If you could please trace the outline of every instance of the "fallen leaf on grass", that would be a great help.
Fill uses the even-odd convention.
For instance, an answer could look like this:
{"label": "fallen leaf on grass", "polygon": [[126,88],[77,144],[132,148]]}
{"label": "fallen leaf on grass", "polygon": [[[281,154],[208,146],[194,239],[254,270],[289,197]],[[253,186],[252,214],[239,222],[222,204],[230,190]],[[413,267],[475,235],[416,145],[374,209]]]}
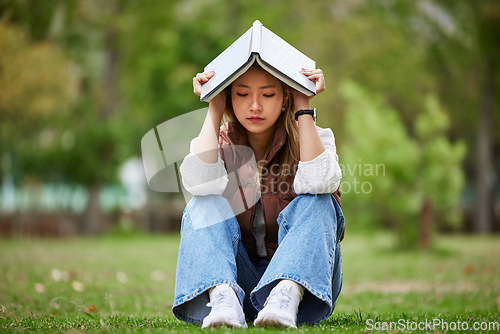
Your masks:
{"label": "fallen leaf on grass", "polygon": [[121,283],[127,283],[128,279],[128,277],[126,273],[122,272],[117,272],[116,275],[117,280]]}
{"label": "fallen leaf on grass", "polygon": [[56,282],[61,280],[62,279],[62,275],[61,271],[55,268],[54,267],[51,271],[51,276],[54,281],[56,281]]}
{"label": "fallen leaf on grass", "polygon": [[464,273],[465,275],[469,275],[473,273],[474,271],[474,266],[469,264],[467,265],[466,265],[464,269]]}
{"label": "fallen leaf on grass", "polygon": [[154,281],[161,281],[165,280],[165,273],[163,271],[159,270],[153,270],[150,275],[151,279]]}
{"label": "fallen leaf on grass", "polygon": [[44,293],[46,292],[46,288],[43,284],[39,283],[35,283],[34,288],[36,292],[42,294],[40,293]]}
{"label": "fallen leaf on grass", "polygon": [[75,269],[71,269],[68,274],[70,279],[76,279],[78,277],[78,273]]}
{"label": "fallen leaf on grass", "polygon": [[88,305],[88,306],[85,312],[89,313],[94,312],[98,312],[98,310],[96,306],[92,304]]}
{"label": "fallen leaf on grass", "polygon": [[71,285],[74,291],[81,292],[82,292],[86,289],[85,288],[84,284],[78,281],[72,281]]}
{"label": "fallen leaf on grass", "polygon": [[57,282],[62,281],[68,281],[70,276],[68,272],[66,271],[62,271],[56,268],[53,268],[51,271],[51,276],[53,280]]}

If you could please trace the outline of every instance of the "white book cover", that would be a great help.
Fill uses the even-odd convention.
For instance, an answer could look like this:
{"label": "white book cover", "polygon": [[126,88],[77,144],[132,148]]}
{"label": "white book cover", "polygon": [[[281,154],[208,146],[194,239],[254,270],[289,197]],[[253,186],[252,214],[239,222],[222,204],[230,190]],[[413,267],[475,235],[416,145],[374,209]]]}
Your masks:
{"label": "white book cover", "polygon": [[291,87],[299,91],[308,96],[316,94],[315,83],[308,79],[301,71],[302,68],[311,69],[315,69],[315,62],[306,56],[268,29],[262,25],[261,21],[256,20],[252,27],[205,67],[204,72],[215,71],[214,75],[207,83],[203,84],[200,99],[203,101],[209,101],[241,75],[256,61],[258,62],[261,67]]}

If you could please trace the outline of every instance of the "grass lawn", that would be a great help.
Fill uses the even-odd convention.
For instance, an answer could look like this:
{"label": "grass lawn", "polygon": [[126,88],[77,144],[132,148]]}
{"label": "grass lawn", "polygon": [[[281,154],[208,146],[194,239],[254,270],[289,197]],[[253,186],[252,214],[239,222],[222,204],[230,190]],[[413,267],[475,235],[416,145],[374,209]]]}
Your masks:
{"label": "grass lawn", "polygon": [[[176,258],[179,239],[177,235],[138,235],[134,236],[107,236],[98,238],[13,240],[0,239],[0,332],[94,332],[104,333],[127,332],[192,332],[201,331],[200,327],[186,324],[175,319],[171,311],[173,300]],[[456,332],[453,326],[468,327],[467,332],[472,332],[475,323],[484,328],[476,332],[496,333],[500,331],[492,322],[500,323],[500,237],[456,236],[442,236],[436,239],[434,249],[426,252],[408,251],[397,251],[392,247],[393,239],[389,234],[360,235],[348,233],[342,244],[344,285],[333,316],[320,325],[314,327],[300,326],[298,332],[339,332],[343,333],[376,332],[410,332],[415,333]],[[442,325],[433,329],[415,330],[415,326],[424,326],[426,322],[448,321],[448,330]],[[264,330],[249,324],[250,328],[236,331],[280,331],[275,329]],[[387,331],[383,322],[396,322]],[[222,327],[214,332],[234,331]]]}

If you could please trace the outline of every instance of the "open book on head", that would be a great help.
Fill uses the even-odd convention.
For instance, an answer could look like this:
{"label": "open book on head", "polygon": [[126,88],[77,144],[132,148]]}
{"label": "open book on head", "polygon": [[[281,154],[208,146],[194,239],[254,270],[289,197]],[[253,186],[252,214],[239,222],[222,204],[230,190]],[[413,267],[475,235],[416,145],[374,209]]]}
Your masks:
{"label": "open book on head", "polygon": [[315,69],[315,62],[306,56],[268,29],[264,27],[260,21],[256,20],[252,27],[205,67],[204,72],[215,71],[214,76],[207,82],[202,85],[200,100],[208,102],[219,93],[228,86],[256,62],[265,70],[291,87],[308,96],[315,95],[316,93],[315,83],[308,79],[301,71],[302,68],[309,69]]}

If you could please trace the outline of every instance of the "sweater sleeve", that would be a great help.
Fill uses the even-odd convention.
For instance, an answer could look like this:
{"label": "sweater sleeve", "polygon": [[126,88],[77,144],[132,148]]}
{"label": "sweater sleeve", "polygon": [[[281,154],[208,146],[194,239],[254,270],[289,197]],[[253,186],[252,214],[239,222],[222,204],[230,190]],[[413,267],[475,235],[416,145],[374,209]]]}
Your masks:
{"label": "sweater sleeve", "polygon": [[323,129],[319,129],[318,132],[326,150],[314,159],[306,162],[299,161],[298,167],[294,182],[294,189],[297,194],[316,194],[333,193],[338,189],[342,175],[338,160],[338,156],[336,152],[335,140],[334,135],[331,129],[327,128]]}
{"label": "sweater sleeve", "polygon": [[227,172],[220,154],[220,147],[218,150],[218,162],[211,164],[209,164],[201,160],[193,151],[194,144],[197,139],[197,137],[190,142],[190,152],[184,159],[179,169],[183,185],[188,192],[194,196],[221,195],[224,191],[228,182]]}

